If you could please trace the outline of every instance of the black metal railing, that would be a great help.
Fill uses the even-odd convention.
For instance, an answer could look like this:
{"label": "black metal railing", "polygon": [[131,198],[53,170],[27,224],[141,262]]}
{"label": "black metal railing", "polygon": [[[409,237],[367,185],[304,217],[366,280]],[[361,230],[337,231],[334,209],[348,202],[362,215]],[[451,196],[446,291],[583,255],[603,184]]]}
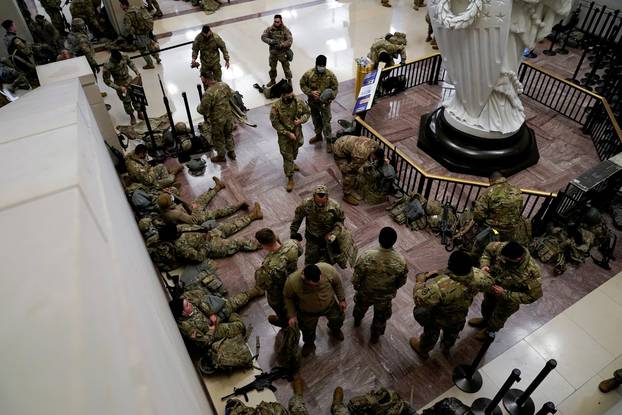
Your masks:
{"label": "black metal railing", "polygon": [[588,120],[584,126],[583,131],[591,136],[595,148],[600,159],[605,160],[617,154],[622,151],[622,144],[620,132],[616,122],[611,121],[615,119],[605,100],[598,100],[589,113]]}
{"label": "black metal railing", "polygon": [[[442,59],[440,54],[436,53],[414,61],[410,61],[402,65],[396,65],[383,69],[383,77],[399,77],[405,81],[405,88],[408,89],[425,83],[430,84],[436,84],[440,80],[441,72]],[[385,91],[379,88],[376,93],[376,99],[388,95],[388,91]]]}
{"label": "black metal railing", "polygon": [[591,39],[611,42],[616,43],[620,41],[622,36],[622,18],[619,10],[612,9],[593,1],[581,0],[579,4],[579,23],[576,28],[582,32]]}

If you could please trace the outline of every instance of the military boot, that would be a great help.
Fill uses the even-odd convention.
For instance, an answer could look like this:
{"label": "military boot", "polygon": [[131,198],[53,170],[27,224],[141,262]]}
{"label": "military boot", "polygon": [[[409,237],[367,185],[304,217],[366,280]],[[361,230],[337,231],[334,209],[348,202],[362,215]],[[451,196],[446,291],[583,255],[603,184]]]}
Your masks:
{"label": "military boot", "polygon": [[293,189],[295,184],[293,178],[294,177],[289,177],[288,180],[287,184],[286,189],[287,192],[291,192]]}
{"label": "military boot", "polygon": [[149,69],[155,69],[155,66],[151,63],[152,64],[148,64],[142,67],[142,69],[148,70]]}
{"label": "military boot", "polygon": [[377,344],[379,342],[380,334],[372,332],[371,334],[370,341],[371,344]]}
{"label": "military boot", "polygon": [[354,321],[354,327],[360,327],[362,320],[361,318],[355,318]]}
{"label": "military boot", "polygon": [[489,337],[490,336],[487,330],[486,329],[482,329],[474,335],[474,338],[479,341],[486,341]]}
{"label": "military boot", "polygon": [[421,348],[419,339],[416,337],[412,337],[409,342],[411,347],[423,360],[427,360],[429,357],[429,352],[425,351]]}
{"label": "military boot", "polygon": [[303,397],[304,389],[304,383],[301,377],[296,376],[293,381],[292,384],[293,394],[299,397]]}
{"label": "military boot", "polygon": [[315,351],[316,347],[314,343],[315,342],[305,342],[302,348],[302,352],[301,352],[303,357],[306,357],[313,353]]}
{"label": "military boot", "polygon": [[287,324],[282,322],[277,315],[269,315],[268,318],[268,322],[272,325],[283,328],[287,326]]}
{"label": "military boot", "polygon": [[275,85],[276,83],[275,79],[271,79],[267,85],[266,83],[266,87],[271,87]]}
{"label": "military boot", "polygon": [[468,320],[468,325],[472,327],[478,328],[482,328],[486,327],[486,323],[482,316],[477,318],[473,318]]}
{"label": "military boot", "polygon": [[218,192],[219,191],[225,188],[226,188],[226,186],[222,180],[215,176],[212,177],[212,178],[215,184],[214,189],[214,191]]}
{"label": "military boot", "polygon": [[135,125],[137,122],[135,116],[132,114],[130,114],[130,123],[131,125]]}
{"label": "military boot", "polygon": [[236,160],[236,154],[234,150],[231,150],[227,152],[227,157],[232,160]]}
{"label": "military boot", "polygon": [[330,406],[338,406],[343,404],[343,391],[342,387],[339,386],[335,388],[333,395],[332,405]]}
{"label": "military boot", "polygon": [[388,0],[387,1],[383,1],[381,4],[382,6],[387,7],[392,7],[392,6],[388,1]]}
{"label": "military boot", "polygon": [[359,203],[358,199],[352,194],[346,194],[348,195],[344,195],[343,201],[349,204],[354,205],[358,205]]}
{"label": "military boot", "polygon": [[245,292],[248,294],[249,300],[262,296],[264,293],[264,291],[260,288],[257,286],[255,286]]}
{"label": "military boot", "polygon": [[256,202],[254,205],[252,210],[250,211],[249,216],[251,219],[252,220],[259,220],[263,218],[263,214],[261,210],[260,204]]}
{"label": "military boot", "polygon": [[613,378],[607,379],[601,382],[600,382],[598,387],[601,392],[603,393],[607,393],[612,391],[616,389],[620,384],[620,383],[615,377]]}
{"label": "military boot", "polygon": [[226,162],[225,156],[221,154],[218,153],[214,156],[210,157],[210,160],[214,163],[222,162]]}
{"label": "military boot", "polygon": [[247,202],[243,202],[238,205],[238,210],[248,210],[250,206],[249,205]]}
{"label": "military boot", "polygon": [[321,142],[323,138],[321,133],[319,133],[317,134],[309,140],[309,144],[313,144],[319,142]]}
{"label": "military boot", "polygon": [[339,341],[343,341],[345,337],[341,329],[330,329],[330,332],[329,332],[331,336]]}

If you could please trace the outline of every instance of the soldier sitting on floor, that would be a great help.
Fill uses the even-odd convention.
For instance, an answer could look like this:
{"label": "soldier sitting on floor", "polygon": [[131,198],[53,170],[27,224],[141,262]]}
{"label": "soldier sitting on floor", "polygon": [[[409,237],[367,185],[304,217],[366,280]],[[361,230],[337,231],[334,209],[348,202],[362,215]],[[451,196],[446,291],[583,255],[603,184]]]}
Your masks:
{"label": "soldier sitting on floor", "polygon": [[126,167],[130,178],[134,181],[154,189],[160,189],[172,186],[175,181],[175,176],[183,170],[183,166],[180,165],[175,168],[170,170],[162,164],[158,164],[152,167],[146,159],[147,153],[147,147],[141,143],[136,146],[134,150],[126,155],[125,160]]}

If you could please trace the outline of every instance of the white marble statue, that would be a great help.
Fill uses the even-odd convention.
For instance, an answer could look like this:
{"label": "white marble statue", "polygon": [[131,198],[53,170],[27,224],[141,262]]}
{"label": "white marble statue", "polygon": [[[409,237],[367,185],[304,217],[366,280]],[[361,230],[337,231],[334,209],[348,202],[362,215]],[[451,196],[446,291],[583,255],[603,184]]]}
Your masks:
{"label": "white marble statue", "polygon": [[444,103],[446,120],[453,126],[465,132],[482,137],[497,138],[511,135],[519,129],[524,121],[524,110],[518,95],[523,91],[516,74],[525,48],[532,48],[535,43],[550,33],[552,26],[560,21],[570,12],[572,0],[429,0],[429,11],[436,39],[450,80],[455,86],[455,93]]}

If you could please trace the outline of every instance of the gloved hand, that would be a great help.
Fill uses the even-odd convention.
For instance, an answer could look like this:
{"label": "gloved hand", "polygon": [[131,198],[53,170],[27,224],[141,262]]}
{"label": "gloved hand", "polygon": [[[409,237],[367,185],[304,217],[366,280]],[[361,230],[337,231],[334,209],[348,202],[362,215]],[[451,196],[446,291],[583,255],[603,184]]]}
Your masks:
{"label": "gloved hand", "polygon": [[294,240],[301,241],[303,240],[303,238],[301,234],[297,232],[293,232],[290,234],[290,238]]}

